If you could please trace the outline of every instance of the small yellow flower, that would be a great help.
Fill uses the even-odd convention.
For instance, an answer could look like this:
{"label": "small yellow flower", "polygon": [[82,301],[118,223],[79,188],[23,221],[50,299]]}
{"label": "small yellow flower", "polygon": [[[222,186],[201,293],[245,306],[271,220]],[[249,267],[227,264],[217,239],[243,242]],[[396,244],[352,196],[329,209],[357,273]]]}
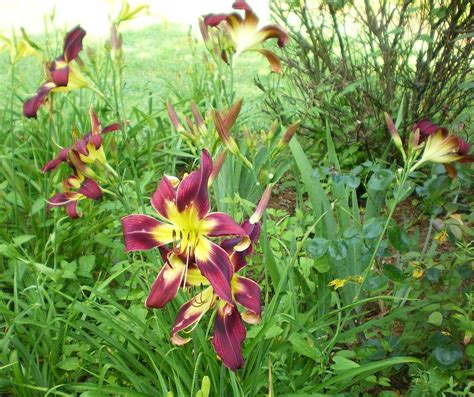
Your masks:
{"label": "small yellow flower", "polygon": [[442,230],[434,236],[434,240],[439,242],[443,242],[446,241],[447,237],[447,234],[446,230]]}
{"label": "small yellow flower", "polygon": [[347,279],[334,279],[327,285],[331,287],[332,287],[336,290],[344,286],[348,283],[349,280]]}
{"label": "small yellow flower", "polygon": [[422,277],[423,277],[424,273],[423,269],[417,268],[413,270],[412,275],[414,278],[418,279]]}

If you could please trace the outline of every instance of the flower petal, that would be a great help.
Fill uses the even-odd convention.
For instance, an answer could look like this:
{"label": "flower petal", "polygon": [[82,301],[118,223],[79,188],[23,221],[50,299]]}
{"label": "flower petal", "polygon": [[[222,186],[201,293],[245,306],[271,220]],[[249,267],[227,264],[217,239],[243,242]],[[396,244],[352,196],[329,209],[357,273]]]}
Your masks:
{"label": "flower petal", "polygon": [[189,265],[188,268],[186,276],[186,286],[206,286],[210,285],[209,281],[205,278],[197,267],[193,264],[194,265]]}
{"label": "flower petal", "polygon": [[69,78],[69,67],[66,63],[62,62],[54,61],[51,68],[49,72],[53,83],[58,87],[63,86],[67,86]]}
{"label": "flower petal", "polygon": [[63,162],[67,160],[69,148],[63,148],[55,159],[49,161],[41,168],[41,172],[47,172],[53,170]]}
{"label": "flower petal", "polygon": [[224,365],[233,371],[235,371],[243,366],[244,360],[241,351],[241,346],[246,336],[246,331],[242,323],[240,314],[235,306],[226,304],[220,306],[217,312],[212,343],[217,354],[221,358]]}
{"label": "flower petal", "polygon": [[170,181],[167,176],[164,176],[155,192],[153,194],[151,199],[151,203],[153,207],[163,218],[168,219],[168,213],[167,208],[170,203],[175,204],[176,193]]}
{"label": "flower petal", "polygon": [[34,96],[29,99],[24,103],[23,108],[23,115],[28,118],[37,118],[37,112],[39,108],[45,101],[48,94],[52,89],[56,87],[53,82],[47,82],[40,87]]}
{"label": "flower petal", "polygon": [[[175,337],[177,333],[190,327],[197,324],[202,317],[212,306],[214,299],[212,288],[208,287],[183,305],[180,309],[177,316],[171,331],[171,339],[174,344],[175,342]],[[177,342],[181,342],[178,338]]]}
{"label": "flower petal", "polygon": [[121,128],[119,123],[114,123],[112,124],[107,126],[103,128],[101,132],[102,134],[106,134],[106,133],[118,130]]}
{"label": "flower petal", "polygon": [[206,231],[206,235],[212,237],[216,237],[232,235],[237,236],[245,236],[246,234],[243,228],[232,219],[228,214],[221,212],[213,212],[215,213],[210,213],[204,218],[202,226]]}
{"label": "flower petal", "polygon": [[195,250],[195,257],[196,263],[203,276],[207,278],[211,284],[217,296],[226,301],[232,304],[232,298],[230,282],[232,275],[232,265],[226,252],[219,246],[204,238],[201,238]]}
{"label": "flower petal", "polygon": [[187,206],[191,205],[195,206],[200,217],[204,217],[209,210],[208,191],[208,183],[209,177],[212,171],[212,161],[209,153],[205,150],[203,150],[201,156],[201,165],[199,170],[191,172],[190,174],[183,179],[178,188],[176,201],[178,210],[181,212],[185,210]]}
{"label": "flower petal", "polygon": [[254,314],[259,318],[261,314],[261,290],[258,284],[252,280],[244,277],[239,276],[235,276],[232,281],[232,290],[234,294],[235,300],[249,311]]}
{"label": "flower petal", "polygon": [[268,50],[264,49],[255,49],[251,51],[255,51],[261,54],[266,57],[266,58],[270,64],[273,73],[281,73],[281,66],[280,59],[272,52]]}
{"label": "flower petal", "polygon": [[289,40],[289,36],[287,32],[281,27],[275,24],[265,25],[262,29],[260,29],[258,33],[263,35],[263,41],[267,40],[271,38],[275,38],[279,41],[277,43],[279,47],[283,47],[287,44]]}
{"label": "flower petal", "polygon": [[145,306],[151,308],[161,308],[163,307],[176,296],[184,275],[186,268],[186,264],[174,253],[169,256],[168,260],[162,268],[159,274],[155,280],[151,288],[150,293],[146,301]]}
{"label": "flower petal", "polygon": [[64,59],[68,63],[76,58],[78,54],[82,49],[82,41],[86,34],[86,31],[79,26],[75,27],[75,28],[68,32],[65,38],[64,43],[63,55]]}
{"label": "flower petal", "polygon": [[89,178],[86,178],[82,183],[80,188],[78,192],[89,198],[93,200],[98,200],[102,198],[102,192],[98,184],[93,180]]}
{"label": "flower petal", "polygon": [[78,202],[76,201],[72,201],[66,205],[66,210],[67,214],[71,219],[75,219],[81,216],[78,212],[77,210],[77,206]]}
{"label": "flower petal", "polygon": [[129,215],[122,218],[122,225],[125,243],[125,251],[127,252],[131,251],[146,250],[173,242],[174,234],[173,226],[161,223],[152,217],[145,215]]}

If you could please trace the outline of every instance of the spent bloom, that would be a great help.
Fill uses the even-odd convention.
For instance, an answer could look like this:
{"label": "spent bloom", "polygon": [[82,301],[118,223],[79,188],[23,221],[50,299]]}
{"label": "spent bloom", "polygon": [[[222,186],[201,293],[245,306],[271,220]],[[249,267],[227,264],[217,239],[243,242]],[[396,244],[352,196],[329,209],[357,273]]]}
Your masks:
{"label": "spent bloom", "polygon": [[175,296],[180,285],[185,278],[190,263],[195,263],[200,272],[210,283],[217,296],[226,302],[232,303],[231,281],[232,277],[232,264],[225,250],[209,239],[214,237],[233,236],[243,237],[241,243],[236,246],[235,250],[245,250],[250,242],[244,229],[227,214],[220,212],[209,212],[208,183],[213,167],[211,158],[207,150],[202,151],[200,168],[186,176],[178,183],[173,184],[169,177],[164,176],[151,198],[151,204],[161,219],[160,221],[150,216],[136,214],[125,216],[122,220],[126,251],[148,250],[156,247],[171,246],[166,265],[162,269],[163,274],[158,276],[156,288],[169,290],[169,298],[155,301],[148,299],[148,306],[160,307]]}
{"label": "spent bloom", "polygon": [[244,10],[244,18],[237,12],[233,12],[229,14],[209,14],[203,17],[200,23],[201,32],[206,45],[216,52],[221,51],[220,55],[226,63],[230,55],[234,61],[244,52],[251,51],[259,53],[266,57],[270,64],[273,72],[277,73],[281,72],[281,66],[279,58],[272,51],[262,48],[262,44],[267,40],[273,38],[277,39],[278,46],[282,47],[287,44],[289,37],[286,31],[281,27],[275,24],[271,24],[258,28],[259,19],[245,0],[234,1],[233,10]]}
{"label": "spent bloom", "polygon": [[40,86],[35,95],[26,101],[23,106],[23,113],[26,118],[36,118],[38,109],[45,101],[49,92],[68,91],[84,87],[88,85],[78,68],[73,62],[77,57],[82,48],[82,41],[86,33],[79,25],[67,33],[64,41],[63,52],[60,56],[46,65],[46,69],[47,81]]}

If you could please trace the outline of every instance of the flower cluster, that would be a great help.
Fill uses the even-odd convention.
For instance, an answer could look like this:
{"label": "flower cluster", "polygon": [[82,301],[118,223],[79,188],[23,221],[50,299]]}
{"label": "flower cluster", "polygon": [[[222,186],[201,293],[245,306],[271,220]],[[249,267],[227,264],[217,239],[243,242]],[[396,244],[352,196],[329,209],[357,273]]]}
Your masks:
{"label": "flower cluster", "polygon": [[63,192],[58,193],[49,199],[48,204],[48,208],[64,206],[70,218],[76,218],[80,216],[77,210],[77,205],[80,200],[88,198],[94,200],[99,200],[102,196],[102,191],[98,184],[94,179],[97,175],[90,166],[96,163],[106,166],[106,160],[104,151],[102,146],[103,134],[120,129],[120,125],[117,123],[112,124],[102,129],[99,121],[92,107],[90,109],[91,131],[86,134],[83,138],[75,142],[72,146],[61,149],[56,158],[49,161],[40,169],[44,173],[55,169],[64,161],[72,170],[72,175],[66,178],[62,183]]}
{"label": "flower cluster", "polygon": [[227,64],[230,57],[234,61],[244,52],[250,51],[257,52],[264,56],[270,64],[272,71],[277,73],[281,73],[281,64],[279,58],[271,51],[260,46],[267,40],[273,38],[277,39],[278,46],[282,47],[286,45],[289,39],[288,33],[280,26],[273,24],[267,25],[258,29],[259,18],[253,11],[246,1],[240,0],[234,2],[233,9],[244,11],[244,19],[239,13],[235,12],[228,14],[209,14],[203,17],[200,22],[200,27],[203,38],[207,46],[215,53],[219,54]]}
{"label": "flower cluster", "polygon": [[50,92],[64,91],[68,91],[87,86],[87,83],[81,74],[78,67],[73,61],[77,58],[79,53],[82,49],[82,41],[86,33],[79,25],[67,33],[64,41],[63,52],[61,55],[51,62],[47,63],[46,68],[46,72],[47,80],[40,86],[35,95],[26,101],[23,106],[23,113],[26,118],[36,118],[38,110],[45,102]]}
{"label": "flower cluster", "polygon": [[[171,333],[171,339],[173,343],[180,345],[190,340],[179,335],[180,331],[191,330],[208,310],[217,309],[212,343],[217,354],[227,367],[235,371],[244,364],[240,346],[245,338],[245,330],[241,320],[253,323],[258,321],[261,313],[260,288],[254,281],[236,274],[246,265],[246,258],[252,253],[253,245],[258,239],[260,228],[259,222],[270,196],[270,189],[266,191],[254,215],[239,225],[227,214],[220,212],[210,212],[208,192],[209,179],[214,170],[211,158],[207,151],[202,150],[200,169],[190,173],[181,180],[164,176],[151,198],[151,204],[160,217],[160,221],[150,216],[134,214],[126,216],[122,220],[126,251],[148,250],[158,246],[165,263],[153,284],[145,306],[152,308],[162,308],[175,297],[180,287],[206,287],[197,295],[181,307]],[[238,304],[246,309],[242,316],[238,309]],[[228,237],[218,243],[210,239]]]}

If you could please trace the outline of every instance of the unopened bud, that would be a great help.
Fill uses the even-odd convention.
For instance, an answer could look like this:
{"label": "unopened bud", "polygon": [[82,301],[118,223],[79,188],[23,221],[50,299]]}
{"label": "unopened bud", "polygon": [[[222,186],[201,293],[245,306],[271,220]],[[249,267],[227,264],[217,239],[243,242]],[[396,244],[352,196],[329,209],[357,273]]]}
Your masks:
{"label": "unopened bud", "polygon": [[273,185],[268,185],[263,194],[257,206],[255,211],[250,218],[249,221],[251,224],[255,224],[259,222],[260,221],[263,214],[268,205],[271,195]]}

